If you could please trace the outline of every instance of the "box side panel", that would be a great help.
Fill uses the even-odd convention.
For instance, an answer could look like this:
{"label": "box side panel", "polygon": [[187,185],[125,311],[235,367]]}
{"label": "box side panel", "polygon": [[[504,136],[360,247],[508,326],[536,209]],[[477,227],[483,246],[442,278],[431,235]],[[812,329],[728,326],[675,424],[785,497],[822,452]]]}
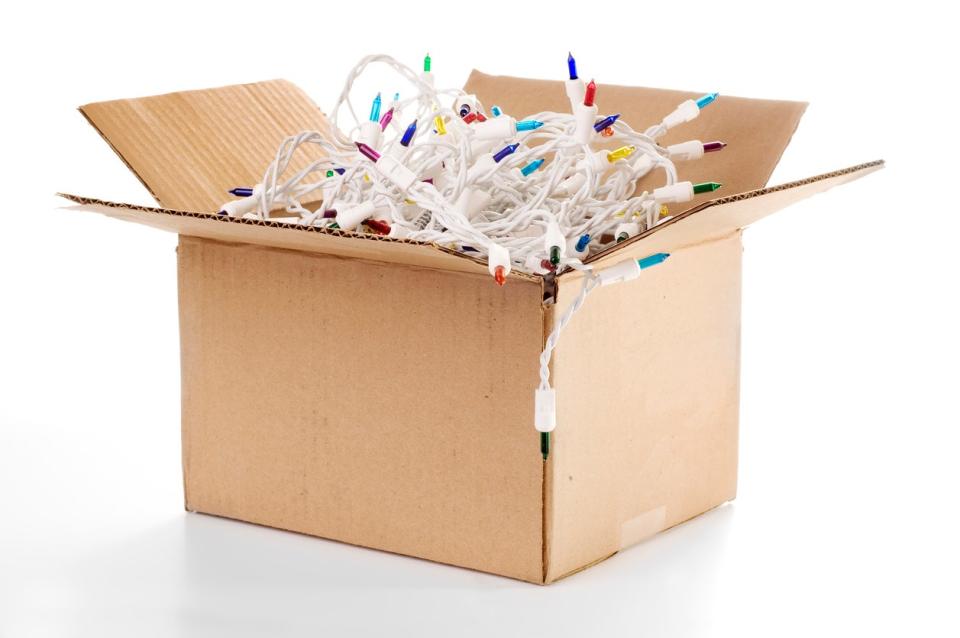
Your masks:
{"label": "box side panel", "polygon": [[[553,373],[558,396],[558,424],[554,436],[550,475],[550,511],[547,520],[547,580],[554,580],[735,497],[736,482],[739,394],[741,250],[739,231],[726,238],[676,252],[667,263],[647,271],[636,281],[595,290],[563,333],[555,355]],[[579,291],[579,281],[560,282],[560,307],[570,303]]]}
{"label": "box side panel", "polygon": [[542,464],[530,423],[543,321],[540,284],[517,280],[500,289],[484,277],[181,237],[179,252],[183,386],[183,457],[187,508],[537,582],[542,580]]}

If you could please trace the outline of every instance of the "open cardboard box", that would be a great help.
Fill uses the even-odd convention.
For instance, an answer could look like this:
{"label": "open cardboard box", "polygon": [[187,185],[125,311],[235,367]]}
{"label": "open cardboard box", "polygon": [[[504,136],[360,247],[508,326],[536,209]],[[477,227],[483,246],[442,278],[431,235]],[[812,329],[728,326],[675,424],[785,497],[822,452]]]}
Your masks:
{"label": "open cardboard box", "polygon": [[[703,117],[668,134],[666,141],[724,139],[730,148],[681,167],[683,179],[721,181],[728,196],[700,202],[665,223],[588,260],[600,268],[626,258],[668,251],[673,258],[633,282],[596,290],[564,332],[554,356],[551,377],[558,394],[558,422],[549,459],[543,462],[533,421],[539,354],[554,323],[582,284],[575,271],[550,279],[514,272],[502,288],[493,284],[482,261],[440,246],[274,222],[215,216],[229,188],[257,183],[283,137],[306,129],[325,130],[329,125],[320,110],[298,89],[284,80],[88,105],[80,109],[164,208],[151,208],[64,195],[80,208],[179,233],[178,264],[182,365],[182,438],[185,508],[541,583],[552,582],[736,497],[742,231],[748,224],[808,196],[863,176],[883,166],[879,160],[771,188],[763,188],[798,123],[805,104],[723,97]],[[562,84],[472,73],[465,90],[516,115],[568,108]],[[603,86],[602,106],[636,125],[654,122],[693,93]]]}

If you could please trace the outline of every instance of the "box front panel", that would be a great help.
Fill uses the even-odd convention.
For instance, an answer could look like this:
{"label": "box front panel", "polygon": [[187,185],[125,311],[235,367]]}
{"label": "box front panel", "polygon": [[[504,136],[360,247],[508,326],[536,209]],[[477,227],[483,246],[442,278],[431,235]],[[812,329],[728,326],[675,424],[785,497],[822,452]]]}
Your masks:
{"label": "box front panel", "polygon": [[183,450],[187,509],[204,512],[534,581],[542,579],[542,466],[530,420],[543,321],[538,283],[512,281],[502,289],[485,277],[366,262],[183,237],[179,249],[183,387]]}
{"label": "box front panel", "polygon": [[[725,239],[676,251],[664,264],[645,271],[637,280],[595,290],[562,335],[554,360],[554,380],[558,395],[558,420],[549,470],[548,579],[556,579],[735,497],[739,397],[741,248],[739,231]],[[579,293],[580,281],[560,283],[560,311]]]}

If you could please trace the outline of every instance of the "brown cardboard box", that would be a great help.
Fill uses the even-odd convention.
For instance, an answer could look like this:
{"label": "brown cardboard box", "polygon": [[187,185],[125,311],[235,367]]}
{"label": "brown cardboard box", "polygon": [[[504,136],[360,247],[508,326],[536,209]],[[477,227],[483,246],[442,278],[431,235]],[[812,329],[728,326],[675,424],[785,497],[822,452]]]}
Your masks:
{"label": "brown cardboard box", "polygon": [[[771,188],[763,188],[803,113],[803,104],[726,97],[666,140],[724,139],[731,148],[684,167],[684,179],[721,181],[731,195],[704,202],[643,234],[589,260],[598,267],[664,250],[673,257],[635,282],[596,290],[565,331],[551,363],[558,396],[558,424],[549,461],[542,462],[532,415],[540,351],[554,321],[580,290],[574,271],[550,280],[515,272],[503,289],[492,284],[483,262],[442,247],[339,231],[214,216],[230,187],[256,184],[282,138],[305,129],[326,130],[326,119],[304,94],[286,81],[270,82],[87,105],[81,110],[164,208],[148,208],[66,195],[81,208],[178,233],[185,508],[542,583],[553,582],[736,496],[742,228],[802,198],[881,168],[878,161]],[[474,72],[466,90],[515,114],[566,108],[561,83],[488,76]],[[653,122],[692,93],[604,86],[603,107],[633,123]]]}

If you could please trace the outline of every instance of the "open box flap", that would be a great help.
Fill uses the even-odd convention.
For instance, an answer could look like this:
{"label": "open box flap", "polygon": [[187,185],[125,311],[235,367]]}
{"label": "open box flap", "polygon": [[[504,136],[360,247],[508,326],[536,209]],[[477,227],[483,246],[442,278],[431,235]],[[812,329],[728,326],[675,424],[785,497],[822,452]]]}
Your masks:
{"label": "open box flap", "polygon": [[[73,210],[100,213],[117,219],[141,224],[183,235],[217,240],[230,243],[243,243],[371,261],[400,264],[455,272],[479,274],[489,277],[488,267],[484,261],[437,244],[390,238],[384,236],[293,224],[275,220],[269,221],[246,219],[112,202],[74,195],[60,193],[61,197],[78,204]],[[509,278],[540,282],[541,277],[514,270]]]}
{"label": "open box flap", "polygon": [[[264,82],[95,103],[80,107],[81,112],[143,183],[161,206],[171,209],[215,212],[232,197],[226,191],[239,186],[249,187],[261,181],[265,170],[284,138],[305,130],[329,131],[329,124],[319,108],[296,86],[284,80]],[[321,156],[318,148],[312,145],[296,154],[290,170],[298,170]]]}
{"label": "open box flap", "polygon": [[[483,260],[435,244],[273,221],[254,220],[117,203],[66,194],[60,196],[79,204],[77,210],[95,212],[185,235],[236,243],[245,243],[389,263],[396,263],[459,272],[489,275]],[[718,239],[802,199],[863,176],[882,167],[884,162],[878,160],[798,181],[709,201],[587,260],[599,268],[628,257],[640,257],[659,252],[674,252],[685,247]],[[539,281],[540,277],[513,270],[511,278]],[[577,277],[579,272],[570,271],[561,275],[560,279]]]}
{"label": "open box flap", "polygon": [[[436,245],[341,231],[297,226],[277,221],[242,220],[212,215],[229,196],[225,191],[236,186],[250,186],[260,181],[282,138],[304,130],[328,131],[329,125],[319,108],[297,87],[283,79],[265,82],[90,104],[80,109],[165,208],[152,208],[65,195],[85,209],[191,236],[477,274],[487,274],[487,265],[477,258]],[[762,189],[790,138],[806,105],[802,103],[723,97],[701,117],[671,132],[664,143],[688,139],[724,139],[732,148],[683,165],[683,178],[696,181],[716,179],[725,183],[725,192],[742,193],[698,204],[664,224],[590,259],[598,264],[630,254],[646,254],[715,239],[809,195],[874,170],[883,162],[867,164],[768,189]],[[498,100],[501,107],[516,114],[569,109],[562,83],[487,75],[473,71],[465,88],[485,101]],[[621,112],[629,122],[656,122],[680,102],[698,93],[604,85],[599,96],[605,112]],[[299,153],[292,166],[299,168],[319,157],[317,148]],[[541,278],[514,271],[517,279],[536,280]]]}
{"label": "open box flap", "polygon": [[[716,181],[722,183],[724,193],[739,193],[764,187],[788,144],[806,107],[806,103],[722,96],[696,119],[673,129],[658,141],[663,146],[694,139],[703,141],[720,140],[728,143],[728,148],[721,152],[707,154],[702,159],[677,165],[683,180],[698,182]],[[542,111],[570,112],[570,105],[562,82],[488,75],[473,70],[464,89],[476,95],[487,109],[496,104],[507,113],[520,118]],[[596,102],[604,114],[620,113],[625,121],[636,130],[642,130],[659,122],[684,100],[697,98],[705,94],[651,88],[599,85]],[[640,182],[639,192],[663,184],[663,174],[656,171]],[[707,200],[708,195],[700,195],[694,202]]]}
{"label": "open box flap", "polygon": [[[736,232],[754,222],[801,200],[839,185],[858,179],[883,167],[884,161],[878,160],[793,182],[712,200],[685,212],[586,260],[589,263],[600,269],[628,257],[637,258],[660,252],[675,252],[687,247],[712,241]],[[559,278],[576,277],[580,273],[570,270]]]}

